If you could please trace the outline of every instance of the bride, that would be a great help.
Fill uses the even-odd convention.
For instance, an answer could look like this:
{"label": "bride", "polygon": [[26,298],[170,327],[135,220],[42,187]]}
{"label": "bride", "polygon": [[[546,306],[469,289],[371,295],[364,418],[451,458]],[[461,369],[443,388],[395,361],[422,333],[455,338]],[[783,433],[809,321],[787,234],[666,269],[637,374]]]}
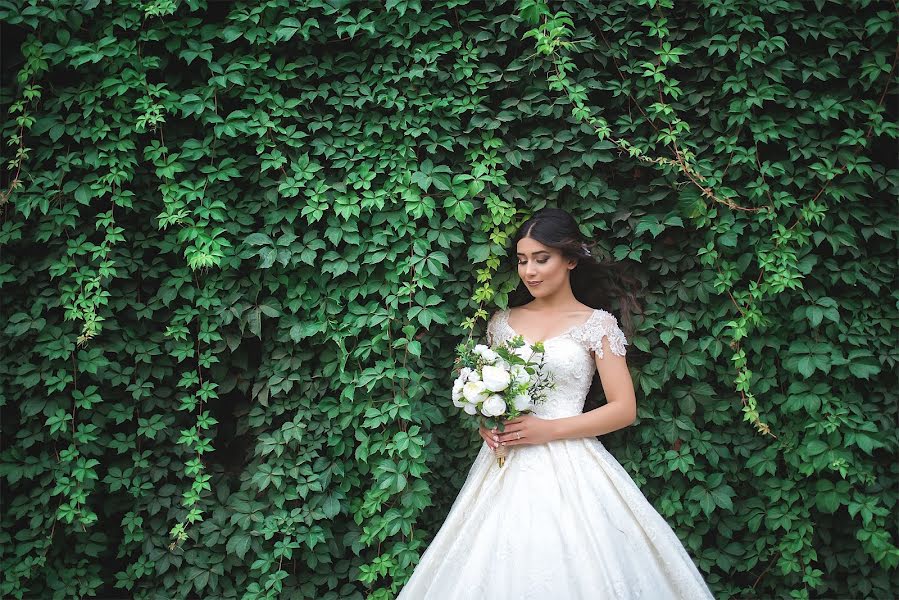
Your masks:
{"label": "bride", "polygon": [[[632,424],[636,417],[635,393],[625,358],[627,341],[614,315],[602,308],[588,307],[575,297],[594,298],[604,290],[590,289],[575,270],[579,263],[597,268],[572,216],[561,209],[543,209],[522,225],[514,240],[526,304],[495,312],[487,325],[487,341],[491,346],[519,334],[527,343],[544,342],[544,365],[553,375],[555,385],[532,413],[508,422],[503,431],[480,429],[484,442],[448,514],[399,596],[399,600],[535,600],[708,599],[714,597],[674,531],[644,496],[628,474],[596,437]],[[585,398],[596,371],[608,403],[583,413]],[[500,469],[492,451],[498,444],[509,447],[505,465]]]}

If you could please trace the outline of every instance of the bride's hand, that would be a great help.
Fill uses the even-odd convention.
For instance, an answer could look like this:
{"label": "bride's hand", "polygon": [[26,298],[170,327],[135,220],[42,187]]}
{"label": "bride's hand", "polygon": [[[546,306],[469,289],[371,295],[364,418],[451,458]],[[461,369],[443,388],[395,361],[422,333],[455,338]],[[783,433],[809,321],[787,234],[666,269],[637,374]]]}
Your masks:
{"label": "bride's hand", "polygon": [[500,443],[504,442],[506,446],[511,446],[523,444],[529,444],[533,445],[545,443],[554,440],[552,420],[542,419],[531,414],[525,414],[513,420],[505,421],[505,431],[501,433],[497,432],[492,435],[498,435]]}
{"label": "bride's hand", "polygon": [[498,443],[495,439],[498,435],[497,433],[493,433],[482,425],[479,425],[479,432],[481,436],[487,443],[490,448],[494,450]]}

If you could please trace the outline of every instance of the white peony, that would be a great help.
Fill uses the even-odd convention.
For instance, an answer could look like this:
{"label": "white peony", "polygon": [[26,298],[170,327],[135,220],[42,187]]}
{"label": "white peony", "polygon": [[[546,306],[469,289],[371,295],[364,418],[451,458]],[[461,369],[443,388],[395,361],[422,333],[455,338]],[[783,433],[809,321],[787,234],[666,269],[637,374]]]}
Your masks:
{"label": "white peony", "polygon": [[485,386],[489,391],[497,392],[505,390],[511,382],[511,377],[509,372],[498,367],[492,366],[484,366],[482,369],[482,378]]}
{"label": "white peony", "polygon": [[470,403],[475,404],[484,400],[489,393],[485,386],[484,382],[475,380],[473,381],[467,381],[462,388],[462,393],[465,399]]}
{"label": "white peony", "polygon": [[467,414],[471,415],[475,415],[477,412],[477,408],[474,404],[468,403],[464,403],[463,409]]}
{"label": "white peony", "polygon": [[481,410],[482,414],[489,417],[502,415],[506,410],[506,404],[502,397],[496,393],[488,397],[483,403]]}
{"label": "white peony", "polygon": [[522,358],[528,361],[532,356],[539,355],[535,352],[528,344],[520,347],[513,349],[513,353]]}
{"label": "white peony", "polygon": [[463,405],[463,401],[462,390],[464,383],[464,381],[461,376],[456,379],[453,385],[452,392],[452,398],[453,404],[457,407],[461,408]]}
{"label": "white peony", "polygon": [[469,380],[472,373],[475,373],[475,371],[469,367],[463,367],[460,371],[459,377],[456,379],[461,381],[462,384]]}
{"label": "white peony", "polygon": [[488,363],[494,364],[501,359],[499,355],[492,349],[488,348],[488,349],[482,352],[481,355]]}
{"label": "white peony", "polygon": [[526,384],[530,382],[530,375],[526,369],[523,365],[514,365],[511,369],[511,374],[512,378],[516,384]]}
{"label": "white peony", "polygon": [[514,406],[517,411],[522,411],[531,409],[534,406],[533,401],[530,395],[526,393],[522,393],[515,396],[512,401]]}

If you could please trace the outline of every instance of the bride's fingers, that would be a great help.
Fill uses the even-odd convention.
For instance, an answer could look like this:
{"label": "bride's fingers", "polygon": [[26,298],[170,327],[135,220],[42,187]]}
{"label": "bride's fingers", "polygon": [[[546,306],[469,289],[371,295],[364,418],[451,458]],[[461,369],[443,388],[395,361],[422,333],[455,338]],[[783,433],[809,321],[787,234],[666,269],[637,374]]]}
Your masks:
{"label": "bride's fingers", "polygon": [[526,438],[526,433],[522,430],[517,430],[509,432],[508,431],[499,436],[500,443],[504,442],[508,445],[509,443],[519,441]]}
{"label": "bride's fingers", "polygon": [[492,439],[493,438],[499,435],[501,433],[493,429],[481,429],[481,434]]}
{"label": "bride's fingers", "polygon": [[490,448],[494,448],[500,443],[494,437],[498,434],[493,434],[486,430],[481,430],[481,436]]}
{"label": "bride's fingers", "polygon": [[519,431],[526,427],[525,423],[517,422],[514,424],[506,425],[501,433],[506,433]]}
{"label": "bride's fingers", "polygon": [[514,436],[509,440],[504,443],[506,447],[525,444],[529,443],[525,435],[521,435],[523,436],[519,440]]}

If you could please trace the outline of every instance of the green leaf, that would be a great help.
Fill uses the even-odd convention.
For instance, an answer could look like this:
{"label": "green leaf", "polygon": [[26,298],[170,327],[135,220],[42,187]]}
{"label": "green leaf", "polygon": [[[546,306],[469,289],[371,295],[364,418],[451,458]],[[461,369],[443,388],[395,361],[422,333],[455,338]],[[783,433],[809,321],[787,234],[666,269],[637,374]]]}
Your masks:
{"label": "green leaf", "polygon": [[226,545],[226,550],[230,553],[236,555],[238,559],[243,560],[251,545],[251,536],[247,533],[242,531],[238,531],[230,536]]}

